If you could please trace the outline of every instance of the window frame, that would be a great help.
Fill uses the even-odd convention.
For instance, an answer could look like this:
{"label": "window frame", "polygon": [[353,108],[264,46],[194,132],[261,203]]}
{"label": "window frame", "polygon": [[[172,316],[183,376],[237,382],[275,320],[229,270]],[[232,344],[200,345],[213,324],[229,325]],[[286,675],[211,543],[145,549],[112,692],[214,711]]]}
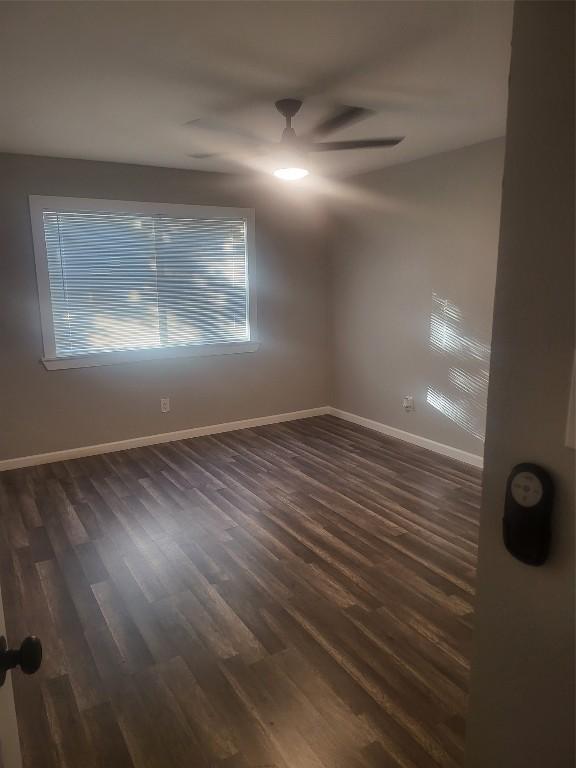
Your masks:
{"label": "window frame", "polygon": [[[48,370],[108,365],[159,359],[207,356],[253,352],[258,349],[255,280],[255,254],[254,241],[255,219],[254,209],[246,208],[148,202],[143,202],[73,197],[30,195],[29,200],[44,354],[41,361]],[[242,218],[246,223],[246,256],[248,321],[249,339],[245,341],[196,344],[89,353],[85,355],[58,357],[56,351],[51,295],[43,217],[45,210],[56,211],[93,211],[149,215],[163,215],[175,218]]]}

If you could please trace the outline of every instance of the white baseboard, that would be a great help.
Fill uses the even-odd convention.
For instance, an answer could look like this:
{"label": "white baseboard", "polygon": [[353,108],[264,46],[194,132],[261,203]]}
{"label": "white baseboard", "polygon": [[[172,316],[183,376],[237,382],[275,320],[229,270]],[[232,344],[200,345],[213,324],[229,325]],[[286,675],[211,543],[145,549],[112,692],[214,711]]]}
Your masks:
{"label": "white baseboard", "polygon": [[324,406],[310,409],[206,426],[187,429],[171,432],[133,438],[117,441],[14,458],[4,460],[0,460],[0,472],[14,469],[95,455],[151,445],[232,431],[324,415],[330,412],[330,407]]}
{"label": "white baseboard", "polygon": [[383,424],[373,420],[331,407],[327,410],[330,414],[347,421],[363,426],[367,428],[403,441],[408,442],[471,465],[481,468],[483,467],[483,456],[471,453],[400,429]]}
{"label": "white baseboard", "polygon": [[193,428],[171,432],[132,438],[123,440],[8,459],[0,461],[0,472],[14,469],[117,451],[232,431],[329,414],[406,442],[411,443],[474,466],[483,468],[483,457],[432,440],[376,421],[328,406],[323,406],[304,410]]}

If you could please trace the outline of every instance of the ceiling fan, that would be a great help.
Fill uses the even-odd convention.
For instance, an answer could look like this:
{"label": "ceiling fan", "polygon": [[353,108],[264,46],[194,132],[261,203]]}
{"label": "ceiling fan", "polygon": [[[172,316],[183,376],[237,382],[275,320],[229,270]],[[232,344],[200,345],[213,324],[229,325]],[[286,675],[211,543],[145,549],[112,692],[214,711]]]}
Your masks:
{"label": "ceiling fan", "polygon": [[[404,137],[375,138],[338,141],[320,141],[325,137],[337,131],[372,115],[372,110],[356,106],[343,106],[338,108],[334,114],[323,120],[308,134],[297,135],[292,125],[292,121],[302,106],[302,100],[294,98],[284,98],[275,102],[275,107],[286,120],[286,124],[279,142],[269,143],[257,140],[257,144],[269,151],[273,151],[281,157],[284,165],[273,171],[274,175],[284,180],[291,181],[302,178],[308,174],[304,161],[307,153],[386,147],[393,147],[400,143]],[[218,156],[218,153],[198,153],[190,156],[201,159]],[[244,132],[243,138],[248,138]]]}

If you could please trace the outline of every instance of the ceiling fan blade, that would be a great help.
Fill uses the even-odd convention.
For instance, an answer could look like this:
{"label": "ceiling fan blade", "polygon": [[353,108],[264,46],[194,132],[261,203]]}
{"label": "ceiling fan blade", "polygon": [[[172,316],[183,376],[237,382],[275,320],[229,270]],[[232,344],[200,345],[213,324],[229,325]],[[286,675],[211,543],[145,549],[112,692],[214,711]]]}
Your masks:
{"label": "ceiling fan blade", "polygon": [[243,128],[233,125],[211,118],[198,118],[187,122],[183,125],[199,136],[214,137],[217,141],[228,140],[237,142],[242,142],[248,145],[265,144],[266,142],[261,138]]}
{"label": "ceiling fan blade", "polygon": [[392,137],[394,138],[370,139],[364,139],[344,141],[336,141],[312,143],[307,147],[307,151],[314,152],[334,151],[367,148],[390,147],[395,146],[401,142],[404,137]]}
{"label": "ceiling fan blade", "polygon": [[259,151],[266,145],[265,141],[246,130],[209,118],[198,118],[183,125],[190,130],[194,147],[198,151],[192,151],[187,155],[191,158],[197,160],[206,160],[220,158],[230,158],[236,155],[242,155]]}
{"label": "ceiling fan blade", "polygon": [[201,160],[215,158],[225,157],[226,155],[220,153],[214,152],[199,152],[197,153],[189,153],[187,156],[194,159],[199,159]]}
{"label": "ceiling fan blade", "polygon": [[332,115],[328,118],[320,122],[310,133],[310,138],[320,138],[366,118],[375,113],[371,110],[366,108],[355,106],[342,106]]}

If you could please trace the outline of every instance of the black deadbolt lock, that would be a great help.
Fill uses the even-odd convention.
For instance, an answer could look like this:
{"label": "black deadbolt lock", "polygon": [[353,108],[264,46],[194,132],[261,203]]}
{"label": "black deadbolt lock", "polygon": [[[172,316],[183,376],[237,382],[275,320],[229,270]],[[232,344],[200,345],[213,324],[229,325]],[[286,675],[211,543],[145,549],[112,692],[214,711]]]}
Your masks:
{"label": "black deadbolt lock", "polygon": [[509,552],[521,562],[535,566],[543,564],[548,557],[551,535],[551,517],[554,493],[554,486],[551,476],[541,466],[531,463],[520,463],[512,469],[507,482],[503,528],[504,543]]}

